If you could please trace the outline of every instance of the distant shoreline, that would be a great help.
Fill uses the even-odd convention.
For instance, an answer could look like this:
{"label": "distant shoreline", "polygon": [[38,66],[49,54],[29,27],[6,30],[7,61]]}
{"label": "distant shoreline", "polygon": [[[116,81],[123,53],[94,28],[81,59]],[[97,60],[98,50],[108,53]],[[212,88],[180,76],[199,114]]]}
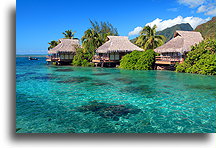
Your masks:
{"label": "distant shoreline", "polygon": [[48,55],[16,55],[16,57],[46,57]]}

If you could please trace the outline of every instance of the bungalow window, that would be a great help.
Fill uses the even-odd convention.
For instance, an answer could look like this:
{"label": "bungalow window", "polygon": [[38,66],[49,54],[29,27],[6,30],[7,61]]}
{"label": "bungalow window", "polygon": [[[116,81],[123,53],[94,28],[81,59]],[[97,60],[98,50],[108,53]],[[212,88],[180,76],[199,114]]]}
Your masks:
{"label": "bungalow window", "polygon": [[60,57],[60,59],[64,59],[64,54],[61,54]]}
{"label": "bungalow window", "polygon": [[115,59],[114,54],[115,53],[110,53],[110,60],[114,60]]}
{"label": "bungalow window", "polygon": [[73,59],[73,55],[72,53],[69,55],[69,59]]}
{"label": "bungalow window", "polygon": [[119,60],[119,53],[115,53],[115,60]]}
{"label": "bungalow window", "polygon": [[65,54],[65,59],[69,59],[68,54]]}

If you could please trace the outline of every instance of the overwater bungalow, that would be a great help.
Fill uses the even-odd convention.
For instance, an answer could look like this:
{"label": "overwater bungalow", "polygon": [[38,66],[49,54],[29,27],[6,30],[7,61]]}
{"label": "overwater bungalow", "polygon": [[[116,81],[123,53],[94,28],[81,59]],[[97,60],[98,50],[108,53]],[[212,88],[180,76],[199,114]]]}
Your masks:
{"label": "overwater bungalow", "polygon": [[182,62],[183,62],[186,57],[186,55],[190,50],[191,52],[191,46],[197,44],[203,40],[203,38],[200,32],[190,31],[176,31],[174,34],[174,38],[169,41],[163,45],[153,50],[156,52],[160,54],[160,56],[156,56],[156,64],[159,65],[171,65],[176,63],[177,62],[181,63]]}
{"label": "overwater bungalow", "polygon": [[114,66],[119,65],[120,61],[124,55],[130,53],[135,50],[140,51],[145,51],[142,49],[130,42],[127,36],[106,36],[108,37],[108,41],[106,42],[97,49],[96,50],[96,54],[93,58],[93,60],[92,62],[97,66],[99,65],[103,67],[104,66]]}
{"label": "overwater bungalow", "polygon": [[47,60],[45,61],[50,62],[57,62],[55,63],[59,65],[64,64],[69,64],[71,63],[76,52],[76,48],[80,47],[79,40],[77,39],[59,39],[60,43],[55,47],[49,50],[48,53]]}

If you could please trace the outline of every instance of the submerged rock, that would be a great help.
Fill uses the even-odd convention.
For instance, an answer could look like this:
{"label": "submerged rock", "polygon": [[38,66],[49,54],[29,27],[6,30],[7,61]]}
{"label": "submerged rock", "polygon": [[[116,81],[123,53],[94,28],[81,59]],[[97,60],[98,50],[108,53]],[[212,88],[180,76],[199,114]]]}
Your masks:
{"label": "submerged rock", "polygon": [[90,101],[88,105],[84,105],[76,109],[80,112],[93,112],[98,115],[104,118],[113,119],[111,120],[118,121],[119,119],[119,117],[125,117],[129,114],[137,114],[142,111],[141,110],[141,109],[136,108],[130,105],[119,105],[107,103],[105,103],[94,101]]}

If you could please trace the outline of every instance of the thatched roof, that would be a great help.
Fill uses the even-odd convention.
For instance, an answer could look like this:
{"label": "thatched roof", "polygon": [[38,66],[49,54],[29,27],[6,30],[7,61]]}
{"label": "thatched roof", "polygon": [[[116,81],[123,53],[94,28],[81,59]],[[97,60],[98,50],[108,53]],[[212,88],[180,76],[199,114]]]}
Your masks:
{"label": "thatched roof", "polygon": [[174,34],[174,38],[169,41],[163,45],[153,50],[158,53],[173,52],[178,52],[182,53],[187,52],[191,50],[191,46],[197,44],[203,40],[202,36],[200,32],[188,31],[176,31]]}
{"label": "thatched roof", "polygon": [[79,40],[77,39],[59,39],[60,43],[55,47],[49,50],[48,53],[50,54],[62,52],[76,52],[76,48],[80,46],[79,44]]}
{"label": "thatched roof", "polygon": [[106,42],[96,50],[96,53],[102,53],[119,52],[130,52],[135,50],[140,51],[145,51],[142,49],[130,42],[127,36],[107,36],[109,40]]}

